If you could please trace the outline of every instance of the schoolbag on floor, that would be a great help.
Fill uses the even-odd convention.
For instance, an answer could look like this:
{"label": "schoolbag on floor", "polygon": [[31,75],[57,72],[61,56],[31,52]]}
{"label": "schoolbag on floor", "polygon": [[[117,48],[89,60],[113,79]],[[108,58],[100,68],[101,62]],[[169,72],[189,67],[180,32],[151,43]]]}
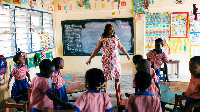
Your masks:
{"label": "schoolbag on floor", "polygon": [[6,73],[8,69],[7,68],[7,63],[6,58],[2,55],[0,55],[0,75],[5,74]]}

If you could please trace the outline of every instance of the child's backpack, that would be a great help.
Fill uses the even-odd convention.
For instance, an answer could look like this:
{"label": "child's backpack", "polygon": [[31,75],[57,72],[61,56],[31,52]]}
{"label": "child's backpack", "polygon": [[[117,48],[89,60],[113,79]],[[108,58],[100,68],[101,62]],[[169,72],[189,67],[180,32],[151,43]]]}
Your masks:
{"label": "child's backpack", "polygon": [[28,68],[28,63],[29,63],[27,55],[25,52],[21,52],[19,47],[18,50],[16,53],[16,55],[22,55],[23,56],[25,61],[25,66],[26,64]]}
{"label": "child's backpack", "polygon": [[0,75],[5,74],[7,72],[8,68],[7,67],[7,63],[6,58],[2,55],[0,55]]}
{"label": "child's backpack", "polygon": [[39,66],[39,64],[42,60],[42,54],[38,53],[35,53],[34,57],[34,61],[35,67],[38,66]]}

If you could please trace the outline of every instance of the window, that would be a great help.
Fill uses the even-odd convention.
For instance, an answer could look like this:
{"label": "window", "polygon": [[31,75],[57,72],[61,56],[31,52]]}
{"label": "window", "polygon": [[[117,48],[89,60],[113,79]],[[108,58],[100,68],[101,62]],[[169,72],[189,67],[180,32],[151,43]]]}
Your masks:
{"label": "window", "polygon": [[17,7],[17,6],[11,9],[9,5],[5,4],[4,3],[4,8],[3,10],[0,6],[0,40],[1,46],[0,55],[4,55],[6,57],[10,57],[15,55],[17,48],[18,50],[19,47],[22,52],[31,53],[41,50],[43,50],[47,51],[50,49],[54,48],[54,44],[53,25],[53,18],[52,14],[45,12],[29,9]]}
{"label": "window", "polygon": [[9,57],[13,55],[14,55],[15,49],[16,51],[15,46],[15,38],[14,21],[14,15],[13,15],[14,13],[12,9],[9,9],[9,6],[4,6],[4,9],[1,9],[0,7],[0,19],[1,17],[0,22],[0,40],[1,46],[0,55],[4,55],[5,57]]}

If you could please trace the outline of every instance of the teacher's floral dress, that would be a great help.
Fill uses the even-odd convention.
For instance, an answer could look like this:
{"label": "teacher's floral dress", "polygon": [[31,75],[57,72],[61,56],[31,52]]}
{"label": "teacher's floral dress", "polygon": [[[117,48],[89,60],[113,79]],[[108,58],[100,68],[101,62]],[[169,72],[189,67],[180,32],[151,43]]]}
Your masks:
{"label": "teacher's floral dress", "polygon": [[99,41],[100,40],[103,44],[102,47],[103,45],[102,61],[101,59],[102,63],[102,66],[105,78],[105,80],[108,80],[119,79],[121,74],[121,73],[120,56],[118,50],[118,46],[117,48],[119,39],[116,35],[115,37],[109,38],[104,37],[100,37]]}

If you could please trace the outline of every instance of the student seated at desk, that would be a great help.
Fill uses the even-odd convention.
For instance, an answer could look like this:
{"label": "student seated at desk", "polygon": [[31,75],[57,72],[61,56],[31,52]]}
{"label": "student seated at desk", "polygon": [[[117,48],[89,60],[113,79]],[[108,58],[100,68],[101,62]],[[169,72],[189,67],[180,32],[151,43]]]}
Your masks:
{"label": "student seated at desk", "polygon": [[147,90],[151,84],[151,80],[152,80],[151,74],[143,70],[141,70],[137,72],[135,76],[136,86],[139,90],[139,91],[131,95],[130,96],[128,100],[128,101],[125,106],[125,110],[129,112],[150,112],[148,111],[155,112],[162,112],[161,103],[159,98],[155,96]]}
{"label": "student seated at desk", "polygon": [[155,49],[151,50],[146,54],[147,58],[150,62],[151,64],[151,68],[154,68],[156,73],[158,76],[159,78],[160,74],[160,71],[162,63],[164,63],[164,69],[165,69],[164,71],[166,75],[165,81],[168,81],[169,82],[167,67],[167,64],[165,63],[169,63],[169,60],[167,56],[162,50],[163,44],[163,40],[160,38],[159,38],[155,40]]}
{"label": "student seated at desk", "polygon": [[[189,70],[191,74],[191,77],[190,82],[188,88],[186,92],[187,99],[186,100],[185,107],[183,108],[184,112],[191,104],[198,102],[200,102],[200,56],[195,56],[191,58],[189,64]],[[194,109],[195,111],[200,110],[200,107]]]}

